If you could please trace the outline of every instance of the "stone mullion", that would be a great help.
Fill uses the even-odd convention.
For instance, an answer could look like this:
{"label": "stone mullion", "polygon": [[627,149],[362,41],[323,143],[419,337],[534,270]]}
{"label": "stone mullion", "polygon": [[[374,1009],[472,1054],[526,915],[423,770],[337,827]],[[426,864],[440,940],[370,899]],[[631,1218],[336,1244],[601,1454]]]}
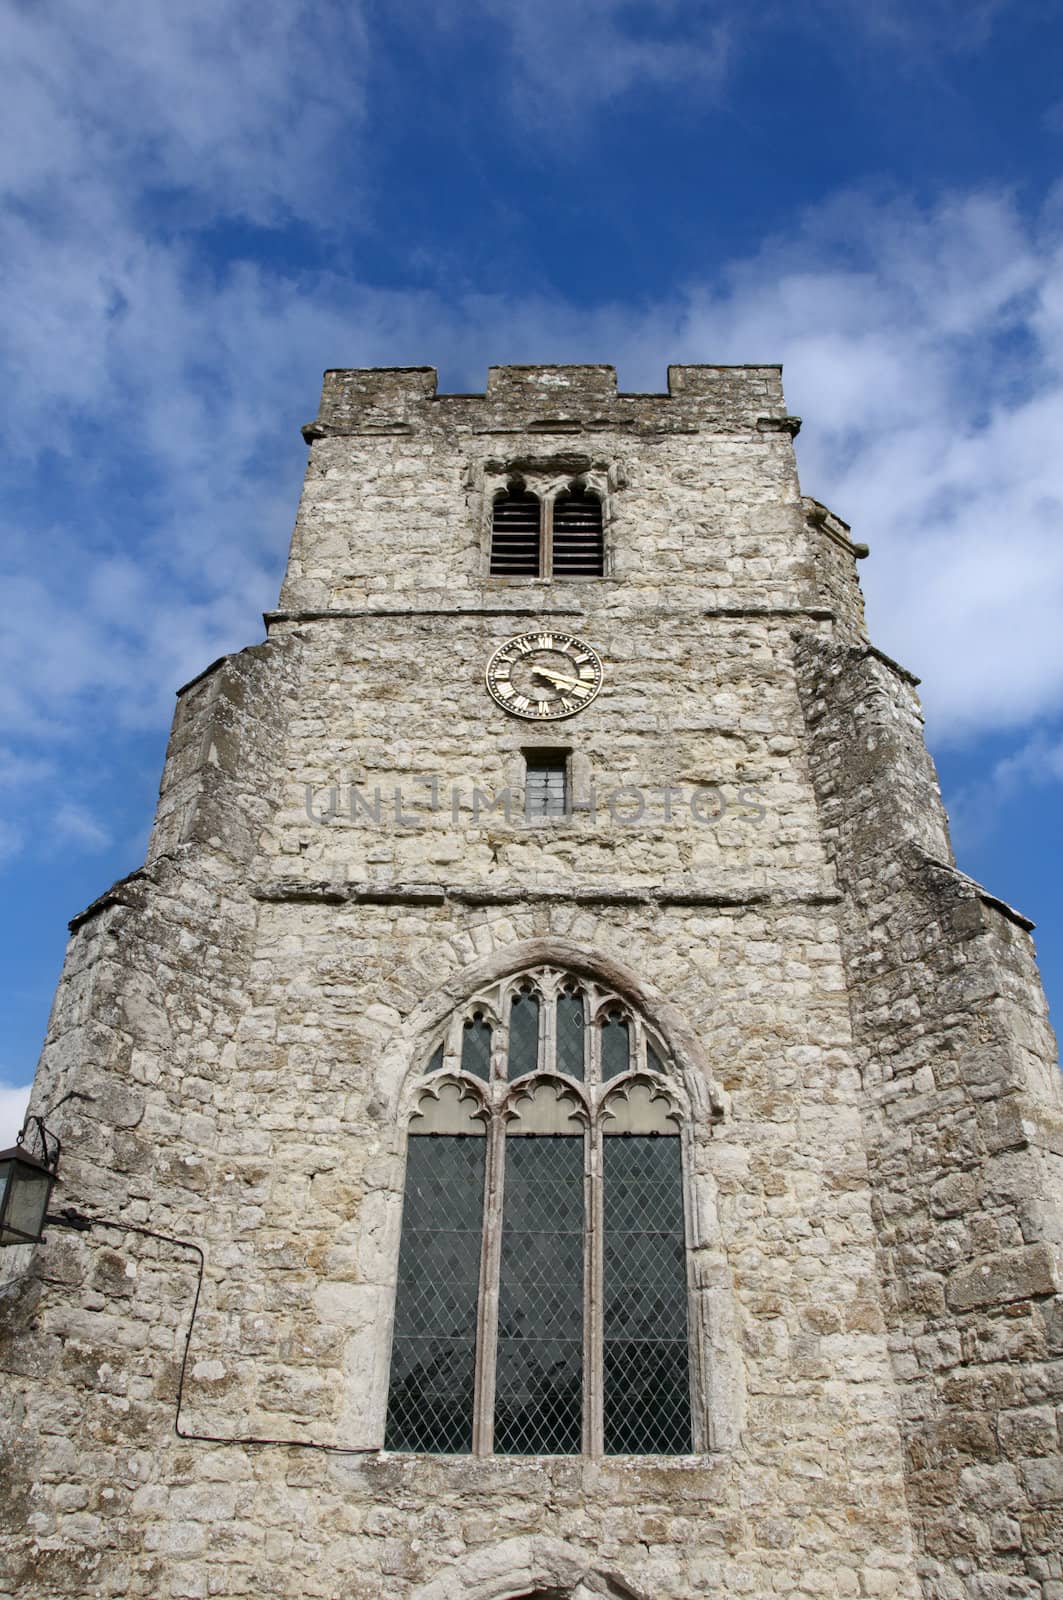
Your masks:
{"label": "stone mullion", "polygon": [[597,1086],[601,1084],[601,1028],[597,1020],[600,996],[596,994],[589,1002],[588,1007],[589,1019],[587,1033],[587,1047],[585,1051],[585,1068],[587,1084],[593,1095]]}
{"label": "stone mullion", "polygon": [[556,1039],[556,1023],[557,991],[553,985],[541,984],[539,990],[541,998],[540,1010],[539,1071],[557,1072]]}
{"label": "stone mullion", "polygon": [[494,1404],[495,1395],[499,1306],[499,1288],[504,1188],[504,1151],[505,1131],[501,1106],[497,1100],[490,1118],[487,1148],[483,1235],[478,1313],[473,1440],[473,1453],[479,1455],[491,1455],[493,1448]]}
{"label": "stone mullion", "polygon": [[629,1030],[629,1070],[641,1071],[648,1070],[648,1066],[645,1047],[645,1037],[640,1017],[635,1012],[626,1011]]}
{"label": "stone mullion", "polygon": [[585,1175],[583,1392],[584,1396],[583,1431],[583,1450],[585,1455],[599,1456],[602,1450],[603,1430],[603,1226],[602,1141],[600,1120],[595,1110],[585,1136],[586,1163]]}
{"label": "stone mullion", "polygon": [[692,1446],[695,1452],[704,1454],[715,1447],[710,1400],[713,1376],[709,1368],[712,1344],[706,1311],[704,1291],[699,1287],[698,1274],[699,1254],[709,1242],[701,1236],[701,1219],[694,1176],[696,1167],[696,1145],[688,1111],[684,1108],[680,1130],[680,1174],[682,1190],[687,1298],[688,1381],[690,1388]]}
{"label": "stone mullion", "polygon": [[459,1010],[454,1012],[447,1027],[444,1044],[443,1067],[456,1072],[461,1069],[464,1037],[465,1012]]}
{"label": "stone mullion", "polygon": [[553,498],[541,500],[540,559],[540,572],[543,577],[552,579],[553,533]]}

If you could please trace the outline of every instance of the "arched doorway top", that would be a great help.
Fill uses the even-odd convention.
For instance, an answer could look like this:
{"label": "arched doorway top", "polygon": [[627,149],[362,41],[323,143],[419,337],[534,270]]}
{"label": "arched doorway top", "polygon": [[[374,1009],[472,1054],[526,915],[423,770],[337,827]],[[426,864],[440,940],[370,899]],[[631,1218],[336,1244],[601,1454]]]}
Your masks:
{"label": "arched doorway top", "polygon": [[410,1594],[412,1600],[532,1600],[540,1596],[547,1600],[591,1600],[592,1595],[607,1600],[648,1600],[648,1596],[626,1578],[575,1545],[544,1536],[532,1535],[504,1540],[469,1553]]}

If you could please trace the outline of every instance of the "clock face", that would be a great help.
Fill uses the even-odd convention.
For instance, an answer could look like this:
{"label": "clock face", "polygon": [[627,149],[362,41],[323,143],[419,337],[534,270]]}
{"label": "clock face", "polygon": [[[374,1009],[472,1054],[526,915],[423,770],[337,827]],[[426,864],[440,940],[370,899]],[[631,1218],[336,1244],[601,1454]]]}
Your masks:
{"label": "clock face", "polygon": [[506,710],[528,720],[555,720],[573,715],[591,702],[601,687],[603,670],[600,658],[590,646],[571,635],[550,631],[515,636],[499,647],[489,661],[486,671],[487,688],[496,702]]}

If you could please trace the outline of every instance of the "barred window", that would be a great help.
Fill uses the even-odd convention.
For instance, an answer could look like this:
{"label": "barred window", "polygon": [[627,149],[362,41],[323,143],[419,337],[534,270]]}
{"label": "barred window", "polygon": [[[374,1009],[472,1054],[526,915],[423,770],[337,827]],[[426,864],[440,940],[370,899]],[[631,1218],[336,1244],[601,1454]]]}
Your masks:
{"label": "barred window", "polygon": [[599,577],[605,575],[605,550],[602,500],[597,493],[576,480],[555,495],[541,498],[527,488],[522,478],[515,478],[495,495],[492,505],[490,561],[490,576],[504,578],[532,577],[565,579]]}
{"label": "barred window", "polygon": [[532,749],[524,752],[525,766],[525,817],[529,819],[569,815],[570,804],[568,758],[570,752],[558,750]]}
{"label": "barred window", "polygon": [[428,1055],[410,1124],[385,1449],[419,1452],[527,1455],[680,1454],[692,1450],[681,1100],[664,1044],[619,997],[564,972],[539,968],[498,985],[463,1009]]}

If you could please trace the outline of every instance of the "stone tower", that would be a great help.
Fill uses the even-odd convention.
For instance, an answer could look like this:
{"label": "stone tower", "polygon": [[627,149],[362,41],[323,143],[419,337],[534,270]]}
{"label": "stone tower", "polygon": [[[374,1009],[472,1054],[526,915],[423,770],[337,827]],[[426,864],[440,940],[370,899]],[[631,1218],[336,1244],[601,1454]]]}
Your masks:
{"label": "stone tower", "polygon": [[492,368],[485,394],[438,395],[432,369],[328,372],[282,594],[264,642],[214,664],[180,693],[147,863],[76,918],[31,1107],[64,1142],[54,1205],[89,1221],[3,1252],[4,1596],[480,1600],[733,1596],[1057,1600],[1063,1595],[1063,1104],[1027,921],[956,869],[911,675],[868,643],[849,528],[799,489],[778,368],[672,367],[667,394],[620,395],[610,367]]}

